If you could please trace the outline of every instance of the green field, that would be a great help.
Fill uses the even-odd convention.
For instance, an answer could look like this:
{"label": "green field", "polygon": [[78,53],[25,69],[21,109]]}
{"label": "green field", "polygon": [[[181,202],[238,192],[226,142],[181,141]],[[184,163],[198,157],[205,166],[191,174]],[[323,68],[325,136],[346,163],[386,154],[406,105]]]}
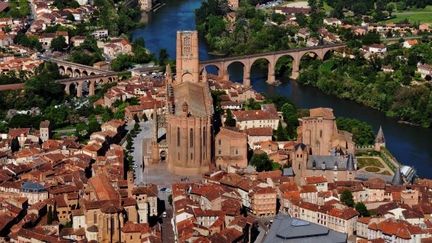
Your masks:
{"label": "green field", "polygon": [[369,167],[373,167],[384,168],[384,167],[380,161],[379,159],[371,157],[364,158],[360,157],[357,158],[358,166],[360,168]]}
{"label": "green field", "polygon": [[384,22],[388,23],[393,22],[391,23],[396,23],[404,20],[407,19],[412,23],[432,23],[432,6],[430,5],[423,9],[412,9],[401,12],[396,11],[391,15],[395,16],[394,18],[384,21]]}

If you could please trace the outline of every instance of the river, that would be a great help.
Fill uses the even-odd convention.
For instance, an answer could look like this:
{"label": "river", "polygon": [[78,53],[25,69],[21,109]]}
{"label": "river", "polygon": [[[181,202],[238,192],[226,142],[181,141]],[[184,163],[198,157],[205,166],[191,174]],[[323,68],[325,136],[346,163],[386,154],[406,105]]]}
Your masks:
{"label": "river", "polygon": [[[269,86],[265,82],[266,74],[257,70],[252,70],[251,77],[253,88],[258,91],[267,94],[277,94],[289,97],[296,105],[302,108],[321,107],[332,107],[336,116],[355,118],[371,124],[375,132],[382,126],[386,139],[387,147],[401,163],[412,166],[417,170],[417,174],[422,177],[432,178],[432,146],[429,140],[432,138],[432,129],[420,128],[398,123],[397,120],[389,118],[382,113],[347,100],[343,100],[323,93],[316,88],[300,85],[295,82],[285,81],[278,87]],[[175,58],[176,30],[191,30],[195,29],[195,23],[194,10],[200,6],[202,0],[165,0],[167,4],[155,13],[150,14],[148,25],[133,32],[133,38],[144,37],[147,48],[157,55],[161,48],[165,48],[168,52],[170,58]],[[235,81],[241,81],[242,73],[241,68],[234,66],[229,70],[231,79]],[[204,42],[200,41],[200,60],[206,60],[212,58],[208,53],[207,48]]]}

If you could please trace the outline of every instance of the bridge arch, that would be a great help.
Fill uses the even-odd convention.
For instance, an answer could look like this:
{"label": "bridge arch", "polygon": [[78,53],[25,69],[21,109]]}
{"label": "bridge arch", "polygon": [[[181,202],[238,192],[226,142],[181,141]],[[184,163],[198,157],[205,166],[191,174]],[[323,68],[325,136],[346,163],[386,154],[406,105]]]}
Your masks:
{"label": "bridge arch", "polygon": [[250,60],[250,76],[256,76],[256,74],[257,70],[261,69],[262,70],[267,69],[267,74],[266,72],[267,77],[266,82],[270,84],[276,83],[275,82],[275,61],[269,58],[264,56],[265,57],[260,57],[254,58]]}
{"label": "bridge arch", "polygon": [[82,76],[88,76],[88,74],[87,70],[85,70],[82,72]]}
{"label": "bridge arch", "polygon": [[219,64],[208,64],[206,65],[205,65],[201,68],[200,73],[202,73],[205,69],[207,72],[208,73],[220,76],[222,71],[222,66]]}
{"label": "bridge arch", "polygon": [[73,77],[81,77],[81,70],[77,68],[76,68],[73,73]]}
{"label": "bridge arch", "polygon": [[64,66],[58,66],[59,74],[63,76],[64,74],[65,76],[66,71]]}
{"label": "bridge arch", "polygon": [[235,69],[237,67],[241,69],[241,75],[243,83],[245,83],[246,80],[245,79],[249,77],[250,69],[248,64],[241,60],[236,60],[225,63],[224,71],[225,69],[226,74],[224,79],[227,80],[231,80],[235,81],[235,77],[233,74],[233,69]]}
{"label": "bridge arch", "polygon": [[65,76],[73,77],[73,69],[70,67],[69,66],[66,70],[65,74],[67,75]]}
{"label": "bridge arch", "polygon": [[278,76],[286,76],[286,74],[289,74],[290,78],[291,77],[294,70],[299,70],[297,69],[299,68],[294,66],[297,65],[296,58],[292,54],[286,53],[288,54],[282,54],[278,56],[275,57],[275,74]]}

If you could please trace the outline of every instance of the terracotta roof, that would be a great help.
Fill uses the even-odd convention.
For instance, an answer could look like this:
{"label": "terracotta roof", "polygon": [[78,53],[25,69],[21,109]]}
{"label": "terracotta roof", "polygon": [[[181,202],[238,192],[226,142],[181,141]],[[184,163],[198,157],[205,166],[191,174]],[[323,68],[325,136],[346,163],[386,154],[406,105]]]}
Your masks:
{"label": "terracotta roof", "polygon": [[235,119],[239,122],[243,121],[258,120],[278,120],[279,118],[278,114],[274,112],[270,112],[261,110],[241,110],[239,111],[232,111],[232,113]]}
{"label": "terracotta roof", "polygon": [[273,131],[271,127],[263,127],[259,128],[250,128],[245,130],[248,136],[271,136],[273,135]]}
{"label": "terracotta roof", "polygon": [[319,107],[321,108],[314,108],[309,110],[310,114],[310,117],[321,117],[329,119],[333,119],[335,118],[333,113],[333,109],[329,108],[325,108]]}
{"label": "terracotta roof", "polygon": [[323,183],[327,182],[327,179],[323,176],[312,176],[310,177],[306,177],[305,180],[307,184],[314,184]]}
{"label": "terracotta roof", "polygon": [[97,175],[91,178],[90,178],[88,182],[92,187],[93,188],[95,193],[98,200],[118,200],[119,196],[118,192],[114,189],[109,180],[105,175]]}
{"label": "terracotta roof", "polygon": [[144,223],[140,224],[136,224],[129,221],[125,223],[121,230],[124,233],[142,233],[142,234],[146,233],[150,233],[150,228],[148,224]]}
{"label": "terracotta roof", "polygon": [[348,220],[359,215],[359,214],[355,209],[348,207],[344,209],[333,208],[328,212],[328,216],[329,215],[340,218],[346,220]]}

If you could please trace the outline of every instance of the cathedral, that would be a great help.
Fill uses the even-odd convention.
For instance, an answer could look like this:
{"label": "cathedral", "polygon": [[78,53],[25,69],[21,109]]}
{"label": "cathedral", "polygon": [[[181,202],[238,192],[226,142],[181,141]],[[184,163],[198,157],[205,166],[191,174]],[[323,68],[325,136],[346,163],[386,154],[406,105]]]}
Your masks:
{"label": "cathedral", "polygon": [[168,70],[167,75],[167,110],[166,120],[167,132],[166,136],[168,149],[169,153],[167,159],[169,171],[175,174],[182,175],[190,175],[201,174],[209,171],[212,158],[212,139],[213,129],[212,124],[213,108],[213,104],[207,80],[206,71],[201,76],[199,66],[198,32],[194,31],[179,31],[177,35],[176,64],[176,75],[174,80]]}

